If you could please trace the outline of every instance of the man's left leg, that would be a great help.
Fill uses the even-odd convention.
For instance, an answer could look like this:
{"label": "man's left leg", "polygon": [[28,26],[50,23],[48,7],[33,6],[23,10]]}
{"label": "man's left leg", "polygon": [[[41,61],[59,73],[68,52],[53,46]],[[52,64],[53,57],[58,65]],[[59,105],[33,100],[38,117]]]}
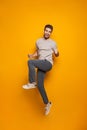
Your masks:
{"label": "man's left leg", "polygon": [[44,86],[44,79],[46,72],[39,69],[38,68],[37,75],[37,84],[38,88],[43,100],[44,104],[47,104],[49,102],[48,99]]}
{"label": "man's left leg", "polygon": [[44,104],[46,104],[45,111],[45,115],[48,115],[50,111],[51,105],[52,105],[50,101],[48,99],[44,86],[44,80],[46,72],[39,69],[38,68],[37,76],[37,80],[38,88],[43,100]]}

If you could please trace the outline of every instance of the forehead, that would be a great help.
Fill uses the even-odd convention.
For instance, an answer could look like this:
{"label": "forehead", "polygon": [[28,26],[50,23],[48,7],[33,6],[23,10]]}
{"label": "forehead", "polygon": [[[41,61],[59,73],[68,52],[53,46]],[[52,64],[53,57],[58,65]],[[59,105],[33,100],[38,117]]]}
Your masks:
{"label": "forehead", "polygon": [[51,32],[52,30],[50,28],[46,27],[45,30]]}

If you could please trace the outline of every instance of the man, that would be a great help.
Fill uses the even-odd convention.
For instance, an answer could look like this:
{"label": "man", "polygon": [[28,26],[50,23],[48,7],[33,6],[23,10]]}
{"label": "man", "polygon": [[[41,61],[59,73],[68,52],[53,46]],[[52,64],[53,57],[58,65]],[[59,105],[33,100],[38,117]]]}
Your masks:
{"label": "man", "polygon": [[[57,47],[55,41],[53,41],[50,37],[51,34],[53,30],[53,26],[48,24],[49,25],[45,25],[44,29],[44,33],[43,37],[37,40],[36,43],[36,48],[37,48],[35,52],[32,54],[28,54],[28,56],[30,59],[28,62],[29,72],[29,83],[27,85],[23,85],[23,88],[26,89],[36,88],[36,86],[37,86],[42,97],[44,104],[46,104],[45,109],[45,115],[49,115],[47,114],[51,111],[50,110],[52,104],[48,99],[44,86],[44,77],[46,73],[47,72],[52,69],[53,63],[52,55],[53,56],[54,54],[57,58],[59,55],[59,51],[58,53]],[[35,68],[37,68],[37,84],[36,81],[36,73]],[[34,58],[37,57],[37,59],[31,59],[33,58]]]}

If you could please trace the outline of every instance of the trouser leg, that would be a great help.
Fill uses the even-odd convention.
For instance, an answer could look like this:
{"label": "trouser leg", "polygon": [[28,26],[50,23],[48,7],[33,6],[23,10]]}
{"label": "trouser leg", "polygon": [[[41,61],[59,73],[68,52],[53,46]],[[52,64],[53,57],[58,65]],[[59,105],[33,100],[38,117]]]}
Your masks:
{"label": "trouser leg", "polygon": [[46,60],[29,60],[28,63],[29,70],[29,74],[28,78],[29,76],[29,81],[30,83],[35,82],[36,78],[36,73],[35,68],[37,68],[41,70],[47,72],[45,71],[49,71],[52,67],[51,63]]}
{"label": "trouser leg", "polygon": [[38,70],[37,75],[37,79],[38,83],[37,81],[38,85],[38,88],[41,95],[44,103],[47,104],[49,102],[48,99],[44,86],[44,81],[45,73],[47,72],[41,71],[39,68]]}

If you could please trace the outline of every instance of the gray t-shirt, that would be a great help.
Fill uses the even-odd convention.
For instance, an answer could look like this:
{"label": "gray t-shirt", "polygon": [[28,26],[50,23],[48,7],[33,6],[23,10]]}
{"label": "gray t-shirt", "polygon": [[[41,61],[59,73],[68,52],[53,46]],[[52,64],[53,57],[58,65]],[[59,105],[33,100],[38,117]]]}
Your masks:
{"label": "gray t-shirt", "polygon": [[47,60],[53,65],[52,53],[54,52],[57,53],[58,52],[56,42],[53,40],[49,38],[50,39],[41,38],[36,41],[36,45],[38,53],[38,58],[42,60],[45,59]]}

